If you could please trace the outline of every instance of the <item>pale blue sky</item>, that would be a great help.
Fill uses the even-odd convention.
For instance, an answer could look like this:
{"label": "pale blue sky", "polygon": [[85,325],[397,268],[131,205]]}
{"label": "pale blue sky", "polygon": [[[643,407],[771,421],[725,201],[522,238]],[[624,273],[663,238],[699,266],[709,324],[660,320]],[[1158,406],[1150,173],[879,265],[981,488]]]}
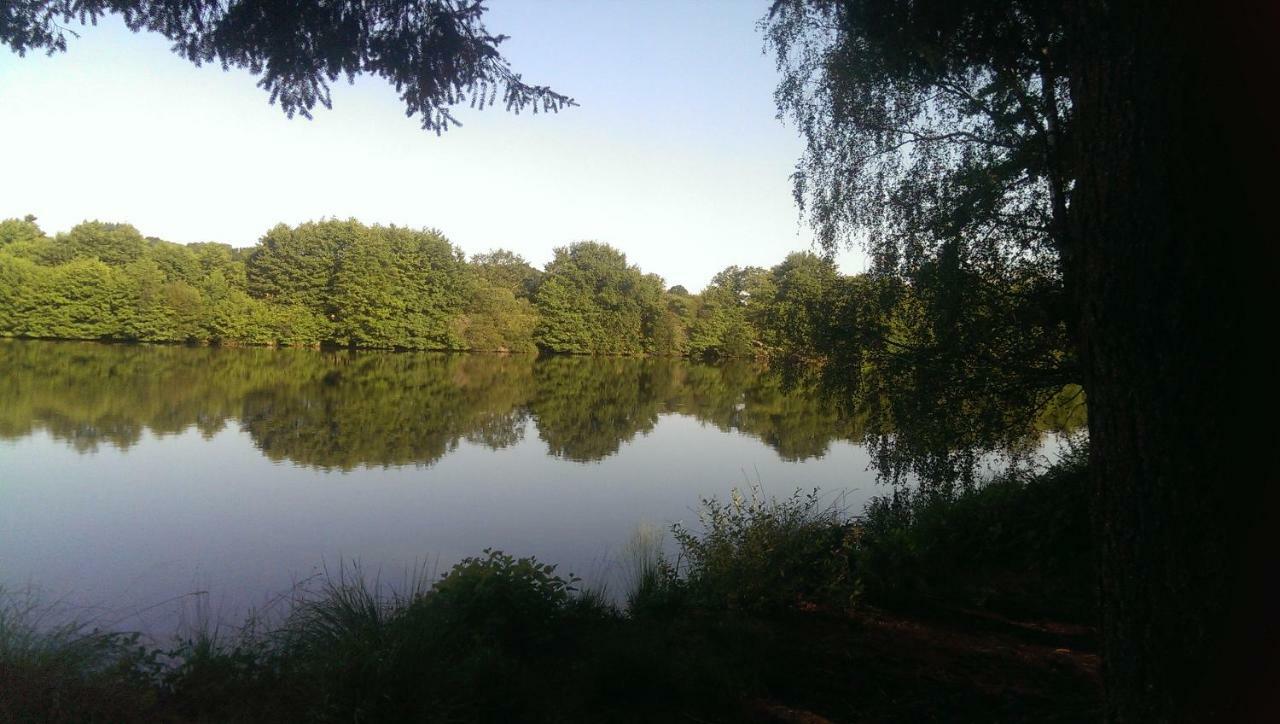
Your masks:
{"label": "pale blue sky", "polygon": [[[83,30],[64,55],[19,57],[0,49],[0,218],[35,213],[46,232],[64,231],[85,218],[130,222],[146,234],[181,242],[212,240],[250,246],[272,225],[333,216],[375,223],[436,227],[469,254],[497,247],[512,249],[541,266],[556,246],[583,239],[602,240],[621,249],[645,270],[695,290],[728,264],[771,265],[811,242],[791,199],[789,175],[802,148],[794,130],[776,119],[772,93],[778,76],[755,25],[767,7],[765,0],[598,2],[490,0],[487,27],[511,36],[503,51],[527,80],[573,95],[582,105],[558,115],[516,116],[496,110],[458,109],[464,126],[437,137],[406,116],[393,88],[373,77],[335,85],[333,111],[318,110],[314,120],[286,119],[247,72],[195,67],[171,53],[161,36],[132,34],[114,19]],[[849,273],[864,268],[863,256],[845,252],[839,262]]]}

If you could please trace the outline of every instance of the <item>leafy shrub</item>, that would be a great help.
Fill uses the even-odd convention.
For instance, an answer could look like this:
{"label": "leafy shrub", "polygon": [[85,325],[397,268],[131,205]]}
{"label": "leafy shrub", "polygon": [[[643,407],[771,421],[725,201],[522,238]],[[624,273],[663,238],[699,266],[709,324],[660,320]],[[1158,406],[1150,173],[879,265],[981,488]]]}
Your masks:
{"label": "leafy shrub", "polygon": [[437,583],[429,596],[415,602],[419,609],[429,612],[444,628],[492,640],[506,646],[520,648],[546,643],[540,638],[548,624],[561,615],[569,604],[580,580],[572,575],[567,580],[555,574],[556,565],[540,563],[533,557],[517,559],[500,551],[486,549],[484,557],[469,557],[460,562]]}
{"label": "leafy shrub", "polygon": [[746,496],[735,488],[728,502],[704,498],[699,516],[703,531],[698,535],[678,523],[672,531],[680,547],[680,566],[690,598],[699,605],[755,613],[776,613],[804,605],[821,605],[843,609],[852,605],[857,590],[851,564],[855,532],[838,509],[821,503],[817,491],[803,494],[798,490],[786,500],[766,499],[759,487],[752,487]]}
{"label": "leafy shrub", "polygon": [[549,718],[544,709],[554,702],[546,693],[554,681],[571,674],[577,649],[596,626],[608,625],[615,613],[597,596],[584,594],[576,588],[578,578],[557,576],[554,566],[488,549],[483,556],[460,561],[433,586],[411,585],[406,593],[388,593],[359,577],[331,582],[318,598],[298,604],[276,636],[273,665],[287,680],[309,689],[307,718],[317,720],[539,721]]}
{"label": "leafy shrub", "polygon": [[878,603],[889,605],[918,605],[942,601],[1004,609],[1010,612],[1046,614],[1088,620],[1094,611],[1094,556],[1091,543],[1088,476],[1083,454],[1078,451],[1038,475],[1016,472],[998,476],[974,488],[952,492],[899,490],[870,502],[861,521],[856,564],[867,596]]}

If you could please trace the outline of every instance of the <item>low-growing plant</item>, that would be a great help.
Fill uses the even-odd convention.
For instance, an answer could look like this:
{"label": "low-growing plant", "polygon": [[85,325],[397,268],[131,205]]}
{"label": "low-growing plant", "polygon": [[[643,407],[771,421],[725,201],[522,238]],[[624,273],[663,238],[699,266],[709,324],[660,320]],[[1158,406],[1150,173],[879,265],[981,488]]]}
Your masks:
{"label": "low-growing plant", "polygon": [[546,709],[555,702],[545,691],[565,688],[551,684],[572,673],[583,638],[617,617],[599,593],[581,591],[578,577],[557,575],[556,566],[487,549],[482,556],[463,559],[429,588],[422,580],[398,592],[356,575],[329,580],[318,595],[297,602],[281,628],[271,636],[270,651],[254,665],[267,661],[271,672],[297,687],[307,720],[399,721],[404,720],[460,721],[548,720]]}
{"label": "low-growing plant", "polygon": [[418,604],[445,623],[466,631],[480,631],[513,647],[535,644],[545,624],[564,612],[582,580],[572,574],[567,578],[556,575],[556,565],[541,563],[535,558],[517,558],[499,551],[486,548],[484,557],[469,557],[454,566]]}
{"label": "low-growing plant", "polygon": [[858,589],[851,564],[856,532],[840,508],[823,503],[816,489],[806,494],[799,490],[782,500],[765,497],[759,486],[752,486],[745,495],[736,488],[726,503],[713,498],[704,499],[698,516],[703,530],[699,534],[678,523],[672,530],[680,549],[680,569],[690,596],[698,605],[757,613],[774,613],[805,606],[820,606],[842,609],[852,606]]}
{"label": "low-growing plant", "polygon": [[637,528],[624,550],[623,572],[626,578],[626,611],[633,617],[668,619],[677,614],[684,608],[685,586],[677,574],[675,566],[667,560],[663,550],[664,536],[660,530],[651,526],[642,526]]}
{"label": "low-growing plant", "polygon": [[184,717],[225,722],[272,720],[283,721],[290,719],[289,712],[298,711],[300,698],[281,674],[279,658],[273,655],[268,638],[256,636],[251,633],[222,634],[216,629],[208,629],[182,638],[165,656],[173,663],[165,672],[163,679],[164,703],[169,710]]}
{"label": "low-growing plant", "polygon": [[122,722],[147,720],[154,715],[155,683],[162,667],[158,653],[142,644],[140,634],[103,631],[81,620],[55,624],[45,620],[52,609],[39,605],[31,594],[12,593],[0,588],[0,722]]}

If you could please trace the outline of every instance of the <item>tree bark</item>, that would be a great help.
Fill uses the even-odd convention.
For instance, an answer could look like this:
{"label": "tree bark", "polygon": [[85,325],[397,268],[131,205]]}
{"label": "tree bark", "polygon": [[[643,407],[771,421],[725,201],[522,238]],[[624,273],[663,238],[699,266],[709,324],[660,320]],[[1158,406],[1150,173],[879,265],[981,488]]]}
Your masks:
{"label": "tree bark", "polygon": [[1277,157],[1275,132],[1261,106],[1276,82],[1262,49],[1275,46],[1264,35],[1276,27],[1273,9],[1194,2],[1113,2],[1081,0],[1073,5],[1074,67],[1071,74],[1077,183],[1072,192],[1070,239],[1064,255],[1066,282],[1073,291],[1089,407],[1092,470],[1097,498],[1107,719],[1118,722],[1266,720],[1270,708],[1262,705],[1280,684],[1276,668],[1279,604],[1271,580],[1279,571],[1276,542],[1265,528],[1277,512],[1275,424],[1262,420],[1276,405],[1279,382],[1270,343],[1276,338],[1275,300],[1265,298],[1277,279],[1276,231],[1263,224],[1272,184],[1262,182]]}

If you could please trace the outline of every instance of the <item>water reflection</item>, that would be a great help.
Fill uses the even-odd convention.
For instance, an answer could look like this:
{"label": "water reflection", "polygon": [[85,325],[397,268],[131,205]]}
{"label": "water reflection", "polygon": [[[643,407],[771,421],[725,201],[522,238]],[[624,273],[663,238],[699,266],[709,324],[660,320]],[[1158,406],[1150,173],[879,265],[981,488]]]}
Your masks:
{"label": "water reflection", "polygon": [[229,425],[239,425],[266,458],[325,470],[380,466],[431,465],[453,451],[464,440],[497,450],[521,441],[531,420],[549,455],[572,461],[594,462],[615,454],[623,444],[654,429],[661,415],[684,414],[723,431],[735,431],[759,439],[788,461],[822,457],[834,440],[860,441],[863,431],[857,420],[847,419],[817,386],[784,386],[778,374],[744,361],[715,366],[665,359],[512,356],[124,346],[4,340],[0,342],[0,439],[24,438],[42,429],[82,454],[106,445],[128,450],[148,430],[161,436],[195,428],[208,439]]}

